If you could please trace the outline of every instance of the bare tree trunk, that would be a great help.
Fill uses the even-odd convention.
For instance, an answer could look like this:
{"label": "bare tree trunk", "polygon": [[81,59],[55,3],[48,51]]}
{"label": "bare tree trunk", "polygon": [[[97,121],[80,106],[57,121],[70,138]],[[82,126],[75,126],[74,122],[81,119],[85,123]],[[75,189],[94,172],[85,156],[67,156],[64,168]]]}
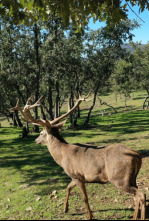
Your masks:
{"label": "bare tree trunk", "polygon": [[[78,117],[77,110],[76,110],[71,114],[70,115],[70,126],[77,127],[77,121]],[[75,105],[74,100],[74,94],[73,87],[71,87],[71,95],[69,99],[69,109],[72,109],[74,106]]]}
{"label": "bare tree trunk", "polygon": [[145,99],[145,101],[143,103],[143,109],[145,109],[147,100],[149,99],[149,97],[148,95]]}
{"label": "bare tree trunk", "polygon": [[[71,86],[71,95],[69,101],[69,109],[71,109],[74,105],[74,96],[73,89]],[[70,124],[73,125],[73,119],[74,113],[70,114]]]}
{"label": "bare tree trunk", "polygon": [[41,115],[42,119],[46,120],[46,116],[44,112],[42,105],[40,108],[41,110]]}
{"label": "bare tree trunk", "polygon": [[125,107],[127,110],[127,97],[125,95]]}
{"label": "bare tree trunk", "polygon": [[[36,60],[37,69],[36,78],[36,85],[35,98],[36,102],[39,98],[39,85],[41,70],[40,60],[39,51],[39,36],[38,32],[39,32],[37,24],[35,23],[34,29],[35,43]],[[38,108],[36,107],[34,111],[34,115],[35,119],[38,119]],[[34,132],[38,132],[37,133],[39,132],[39,128],[38,126],[34,126]]]}
{"label": "bare tree trunk", "polygon": [[60,115],[60,94],[59,87],[59,83],[57,80],[56,84],[56,88],[57,94],[56,99],[55,112],[55,118],[58,118]]}
{"label": "bare tree trunk", "polygon": [[90,120],[91,114],[95,106],[96,102],[96,100],[98,92],[100,86],[99,82],[94,93],[94,96],[93,103],[89,110],[88,115],[84,123],[84,125],[88,125],[88,124]]}
{"label": "bare tree trunk", "polygon": [[13,126],[17,126],[16,127],[18,126],[17,123],[15,116],[15,113],[10,113],[10,117],[11,117],[13,122]]}
{"label": "bare tree trunk", "polygon": [[51,98],[49,110],[49,115],[50,113],[51,120],[54,120],[53,105],[53,103],[52,98]]}
{"label": "bare tree trunk", "polygon": [[[19,123],[20,128],[22,126],[23,126],[19,118],[18,111],[13,112],[15,113],[10,113],[10,114],[11,119],[12,117],[13,123],[14,126],[18,126]],[[7,96],[11,106],[13,107],[13,103],[9,96]],[[18,120],[18,123],[17,122]]]}
{"label": "bare tree trunk", "polygon": [[14,111],[16,122],[17,120],[17,124],[19,127],[23,127],[23,124],[22,124],[18,114],[18,111]]}
{"label": "bare tree trunk", "polygon": [[81,118],[80,106],[79,108],[78,106],[78,118]]}
{"label": "bare tree trunk", "polygon": [[111,108],[115,111],[116,114],[117,112],[117,111],[114,107],[110,105],[105,102],[103,102],[98,96],[99,102],[100,100],[100,105],[105,105]]}
{"label": "bare tree trunk", "polygon": [[48,98],[47,97],[48,101],[49,106],[48,104],[49,107],[47,109],[46,105],[44,108],[46,109],[46,111],[51,119],[52,120],[54,120],[54,116],[53,109],[54,108],[53,105],[53,94],[52,89],[50,85],[51,85],[51,81],[49,79],[49,85]]}
{"label": "bare tree trunk", "polygon": [[25,127],[23,127],[22,134],[22,138],[24,138],[28,137],[28,133],[29,133],[28,129]]}
{"label": "bare tree trunk", "polygon": [[26,121],[26,129],[29,134],[29,125]]}

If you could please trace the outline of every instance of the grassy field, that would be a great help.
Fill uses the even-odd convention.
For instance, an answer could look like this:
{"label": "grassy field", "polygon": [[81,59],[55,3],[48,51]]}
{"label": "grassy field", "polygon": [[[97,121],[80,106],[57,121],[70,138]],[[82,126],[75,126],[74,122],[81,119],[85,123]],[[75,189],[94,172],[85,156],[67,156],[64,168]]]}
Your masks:
{"label": "grassy field", "polygon": [[[67,215],[63,213],[63,205],[66,193],[66,188],[70,180],[60,167],[54,162],[45,146],[36,145],[34,141],[39,134],[31,134],[27,139],[20,139],[21,131],[19,128],[10,127],[6,120],[1,117],[0,121],[2,125],[0,129],[0,220],[82,220],[86,219],[86,209],[81,196],[80,192],[77,188],[73,190],[70,200],[70,209]],[[147,194],[147,199],[149,199],[149,111],[141,109],[145,93],[139,92],[133,94],[132,98],[128,101],[128,108],[125,109],[123,100],[118,97],[117,102],[113,94],[103,96],[102,99],[117,108],[118,114],[113,114],[112,110],[104,106],[102,108],[98,102],[92,116],[89,127],[84,129],[80,127],[76,130],[68,129],[68,123],[61,133],[68,143],[87,143],[101,145],[107,145],[113,143],[122,143],[133,149],[141,152],[143,156],[143,163],[142,168],[138,177],[138,187]],[[134,207],[133,197],[118,190],[111,184],[102,185],[90,184],[87,187],[90,205],[95,219],[102,220],[127,220],[132,218],[133,214],[133,205]],[[82,117],[79,121],[80,126],[85,118],[87,110],[90,104],[82,104]],[[147,219],[149,219],[149,204],[147,201]],[[104,116],[100,115],[103,111]]]}

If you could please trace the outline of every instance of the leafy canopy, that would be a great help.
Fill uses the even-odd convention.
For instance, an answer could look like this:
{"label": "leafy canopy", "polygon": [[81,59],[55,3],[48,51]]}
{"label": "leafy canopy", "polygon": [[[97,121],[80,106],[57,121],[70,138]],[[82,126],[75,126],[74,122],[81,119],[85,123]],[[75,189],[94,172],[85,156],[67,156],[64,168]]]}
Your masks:
{"label": "leafy canopy", "polygon": [[54,15],[61,17],[67,26],[71,23],[75,26],[81,29],[85,25],[87,25],[90,18],[93,17],[94,21],[100,20],[105,21],[109,24],[112,22],[116,22],[127,17],[127,9],[128,3],[132,8],[135,4],[139,6],[141,12],[148,8],[149,11],[149,2],[146,0],[124,0],[126,1],[118,0],[26,0],[0,0],[0,15],[6,15],[13,18],[13,19],[16,24],[23,23],[27,25],[32,25],[37,19],[41,18],[45,21],[49,18],[49,14]]}

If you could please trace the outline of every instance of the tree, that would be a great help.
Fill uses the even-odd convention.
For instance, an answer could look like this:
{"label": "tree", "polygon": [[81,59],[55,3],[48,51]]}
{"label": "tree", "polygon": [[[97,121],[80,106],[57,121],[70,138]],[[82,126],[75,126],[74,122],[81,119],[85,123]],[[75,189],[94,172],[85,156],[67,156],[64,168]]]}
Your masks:
{"label": "tree", "polygon": [[[25,105],[25,100],[30,96],[36,94],[37,86],[37,74],[38,68],[36,56],[36,47],[34,47],[35,37],[32,31],[23,25],[17,26],[13,24],[12,20],[4,17],[1,18],[0,47],[1,48],[0,55],[0,82],[2,89],[3,96],[7,97],[7,103],[9,103],[9,107],[13,106],[17,98],[21,98],[22,101]],[[19,117],[15,111],[17,120],[19,125],[22,126],[19,120]]]}
{"label": "tree", "polygon": [[125,58],[119,60],[116,65],[114,72],[114,73],[111,78],[112,81],[113,79],[113,88],[116,93],[116,94],[120,94],[124,95],[125,99],[125,107],[127,107],[127,100],[130,99],[130,96],[133,91],[135,88],[134,77],[133,62],[133,56],[130,56],[132,55],[128,53],[128,55],[126,52]]}
{"label": "tree", "polygon": [[133,36],[131,32],[135,27],[138,27],[138,23],[134,21],[127,20],[127,21],[123,20],[117,24],[113,23],[112,23],[110,27],[108,27],[102,28],[97,31],[90,33],[90,36],[87,42],[87,47],[86,45],[87,50],[88,64],[89,65],[87,69],[89,70],[90,76],[91,82],[90,80],[90,85],[94,90],[94,96],[93,103],[88,113],[88,116],[84,124],[88,124],[89,122],[92,111],[95,105],[97,96],[100,91],[100,95],[101,94],[103,89],[106,88],[109,83],[109,79],[113,72],[115,67],[116,62],[121,59],[127,54],[126,50],[122,48],[122,45],[128,40],[132,40]]}
{"label": "tree", "polygon": [[114,63],[112,56],[111,51],[104,48],[102,49],[97,49],[95,54],[95,51],[90,52],[90,54],[88,60],[88,65],[87,70],[88,68],[88,74],[90,77],[90,79],[88,87],[91,87],[93,90],[94,95],[93,100],[92,106],[90,108],[86,119],[84,123],[86,126],[89,122],[92,111],[94,108],[96,103],[97,95],[99,92],[99,91],[101,92],[106,85],[111,74],[111,73]]}
{"label": "tree", "polygon": [[149,98],[149,44],[145,45],[146,46],[142,46],[139,44],[137,45],[133,45],[135,50],[134,50],[133,54],[134,58],[133,62],[134,66],[135,77],[136,87],[140,89],[142,89],[146,91],[147,95],[143,104],[143,107],[144,109]]}
{"label": "tree", "polygon": [[106,21],[109,25],[113,22],[117,22],[122,19],[127,18],[128,14],[127,6],[132,7],[135,5],[138,5],[140,9],[140,13],[147,9],[149,10],[149,2],[145,0],[124,0],[126,1],[118,0],[101,0],[103,1],[95,0],[67,0],[59,1],[55,0],[51,1],[47,0],[27,0],[29,1],[21,0],[0,0],[0,14],[9,16],[13,18],[16,24],[24,22],[27,25],[32,25],[40,18],[44,20],[48,20],[49,14],[58,16],[62,18],[64,22],[68,27],[71,21],[74,25],[80,29],[84,27],[84,25],[88,24],[90,18],[93,17],[95,21],[99,20]]}
{"label": "tree", "polygon": [[[125,50],[122,50],[121,45],[128,39],[132,39],[131,30],[135,27],[134,23],[130,23],[129,21],[121,21],[119,24],[111,23],[111,28],[107,27],[94,32],[89,30],[85,33],[81,32],[77,33],[75,28],[71,26],[67,30],[61,19],[54,16],[51,16],[48,21],[44,22],[40,20],[30,28],[25,25],[14,25],[13,20],[3,16],[1,20],[0,45],[1,49],[0,54],[0,84],[2,96],[6,98],[6,104],[2,103],[3,107],[14,106],[18,98],[21,98],[21,102],[25,105],[25,102],[31,95],[38,100],[39,96],[44,96],[41,112],[45,120],[45,108],[52,121],[55,116],[60,116],[61,107],[69,97],[69,109],[74,105],[75,99],[75,95],[84,94],[90,89],[94,89],[94,98],[93,103],[88,113],[86,124],[88,124],[91,114],[96,102],[97,95],[103,91],[109,84],[108,80],[112,73],[117,59],[121,59],[124,54]],[[80,110],[78,109],[71,117],[71,124],[76,126],[78,117],[80,117]],[[38,118],[38,112],[35,117]]]}
{"label": "tree", "polygon": [[42,80],[41,87],[42,93],[44,93],[46,105],[45,106],[46,110],[49,114],[51,119],[53,120],[55,115],[55,117],[60,115],[60,110],[62,105],[63,95],[65,98],[65,91],[63,86],[63,80],[65,73],[65,55],[66,55],[65,51],[67,51],[66,44],[66,38],[64,34],[64,26],[60,19],[52,16],[49,20],[50,21],[45,24],[46,31],[42,49],[42,65],[43,63],[42,72]]}

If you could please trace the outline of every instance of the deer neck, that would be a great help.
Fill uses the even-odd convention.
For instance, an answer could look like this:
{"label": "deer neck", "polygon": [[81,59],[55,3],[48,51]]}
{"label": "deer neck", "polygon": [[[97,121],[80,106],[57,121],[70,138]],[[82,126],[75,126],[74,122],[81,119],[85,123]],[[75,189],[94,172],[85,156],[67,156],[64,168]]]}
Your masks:
{"label": "deer neck", "polygon": [[51,155],[55,161],[58,165],[62,166],[62,148],[68,143],[60,136],[59,132],[54,133],[54,130],[53,132],[52,130],[53,133],[49,134],[48,139],[48,144],[47,142],[48,149]]}

